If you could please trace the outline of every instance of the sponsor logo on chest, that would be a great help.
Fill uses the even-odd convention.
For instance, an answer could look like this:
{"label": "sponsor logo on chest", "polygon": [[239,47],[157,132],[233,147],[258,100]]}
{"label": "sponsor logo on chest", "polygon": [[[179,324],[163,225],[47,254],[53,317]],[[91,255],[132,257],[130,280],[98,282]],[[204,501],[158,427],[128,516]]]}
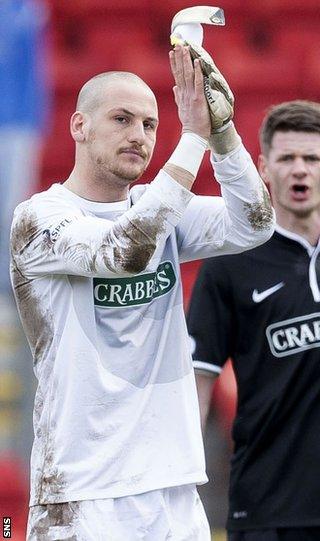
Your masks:
{"label": "sponsor logo on chest", "polygon": [[314,313],[306,316],[302,316],[282,321],[268,326],[266,330],[266,334],[272,354],[277,357],[287,356],[302,351],[313,348],[320,347],[320,313]]}
{"label": "sponsor logo on chest", "polygon": [[94,304],[101,307],[125,307],[145,304],[150,303],[153,299],[166,294],[173,288],[176,282],[176,277],[174,269],[170,260],[160,264],[155,272],[143,274],[134,277],[116,278],[93,278]]}

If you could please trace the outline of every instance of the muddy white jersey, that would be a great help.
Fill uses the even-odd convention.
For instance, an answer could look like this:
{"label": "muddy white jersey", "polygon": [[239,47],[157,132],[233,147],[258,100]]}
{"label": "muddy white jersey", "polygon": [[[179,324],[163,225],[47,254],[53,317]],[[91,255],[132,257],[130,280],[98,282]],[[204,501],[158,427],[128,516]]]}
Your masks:
{"label": "muddy white jersey", "polygon": [[38,380],[34,411],[35,438],[31,461],[31,505],[127,496],[166,487],[205,482],[206,478],[196,390],[183,310],[179,262],[226,253],[235,253],[257,245],[269,238],[273,230],[273,217],[267,209],[261,190],[261,181],[248,154],[241,146],[233,155],[219,164],[223,197],[202,197],[191,194],[162,171],[150,185],[133,187],[127,201],[112,203],[96,203],[83,199],[57,183],[16,208],[11,235],[11,275],[19,312],[33,354],[35,374]]}

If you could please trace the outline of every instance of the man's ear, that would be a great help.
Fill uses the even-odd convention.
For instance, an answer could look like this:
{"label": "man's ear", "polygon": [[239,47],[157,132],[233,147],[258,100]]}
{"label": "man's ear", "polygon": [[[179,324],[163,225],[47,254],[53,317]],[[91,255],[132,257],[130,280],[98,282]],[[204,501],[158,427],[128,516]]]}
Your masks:
{"label": "man's ear", "polygon": [[264,182],[268,187],[269,184],[269,179],[268,170],[267,161],[264,155],[262,154],[260,154],[258,158],[258,170],[260,175]]}
{"label": "man's ear", "polygon": [[70,123],[70,132],[74,140],[75,141],[80,143],[81,142],[85,141],[86,138],[85,133],[86,129],[85,131],[86,118],[84,114],[78,111],[77,111],[71,116]]}

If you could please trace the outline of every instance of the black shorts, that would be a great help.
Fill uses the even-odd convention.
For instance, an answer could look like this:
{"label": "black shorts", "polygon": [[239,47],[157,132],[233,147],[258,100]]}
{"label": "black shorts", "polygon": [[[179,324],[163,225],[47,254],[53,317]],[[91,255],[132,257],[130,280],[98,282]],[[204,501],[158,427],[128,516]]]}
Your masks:
{"label": "black shorts", "polygon": [[320,527],[307,527],[305,528],[283,528],[260,530],[250,530],[235,532],[228,532],[227,541],[320,541]]}

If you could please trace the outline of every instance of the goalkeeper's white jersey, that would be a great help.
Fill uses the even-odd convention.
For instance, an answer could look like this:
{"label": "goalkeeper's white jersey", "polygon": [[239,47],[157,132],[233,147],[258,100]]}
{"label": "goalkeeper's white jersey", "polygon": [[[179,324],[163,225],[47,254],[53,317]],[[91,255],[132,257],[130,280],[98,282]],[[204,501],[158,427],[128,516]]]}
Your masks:
{"label": "goalkeeper's white jersey", "polygon": [[113,203],[97,203],[82,199],[58,183],[16,208],[11,235],[12,263],[12,281],[21,318],[34,358],[34,368],[38,383],[34,411],[35,438],[31,461],[31,505],[127,496],[160,488],[206,481],[196,390],[183,310],[179,262],[226,253],[235,253],[255,246],[269,238],[273,230],[272,217],[257,226],[248,210],[251,204],[263,208],[260,179],[249,155],[241,146],[232,156],[216,165],[216,175],[222,182],[223,198],[193,196],[162,171],[149,186],[138,186],[132,189],[128,201]]}

